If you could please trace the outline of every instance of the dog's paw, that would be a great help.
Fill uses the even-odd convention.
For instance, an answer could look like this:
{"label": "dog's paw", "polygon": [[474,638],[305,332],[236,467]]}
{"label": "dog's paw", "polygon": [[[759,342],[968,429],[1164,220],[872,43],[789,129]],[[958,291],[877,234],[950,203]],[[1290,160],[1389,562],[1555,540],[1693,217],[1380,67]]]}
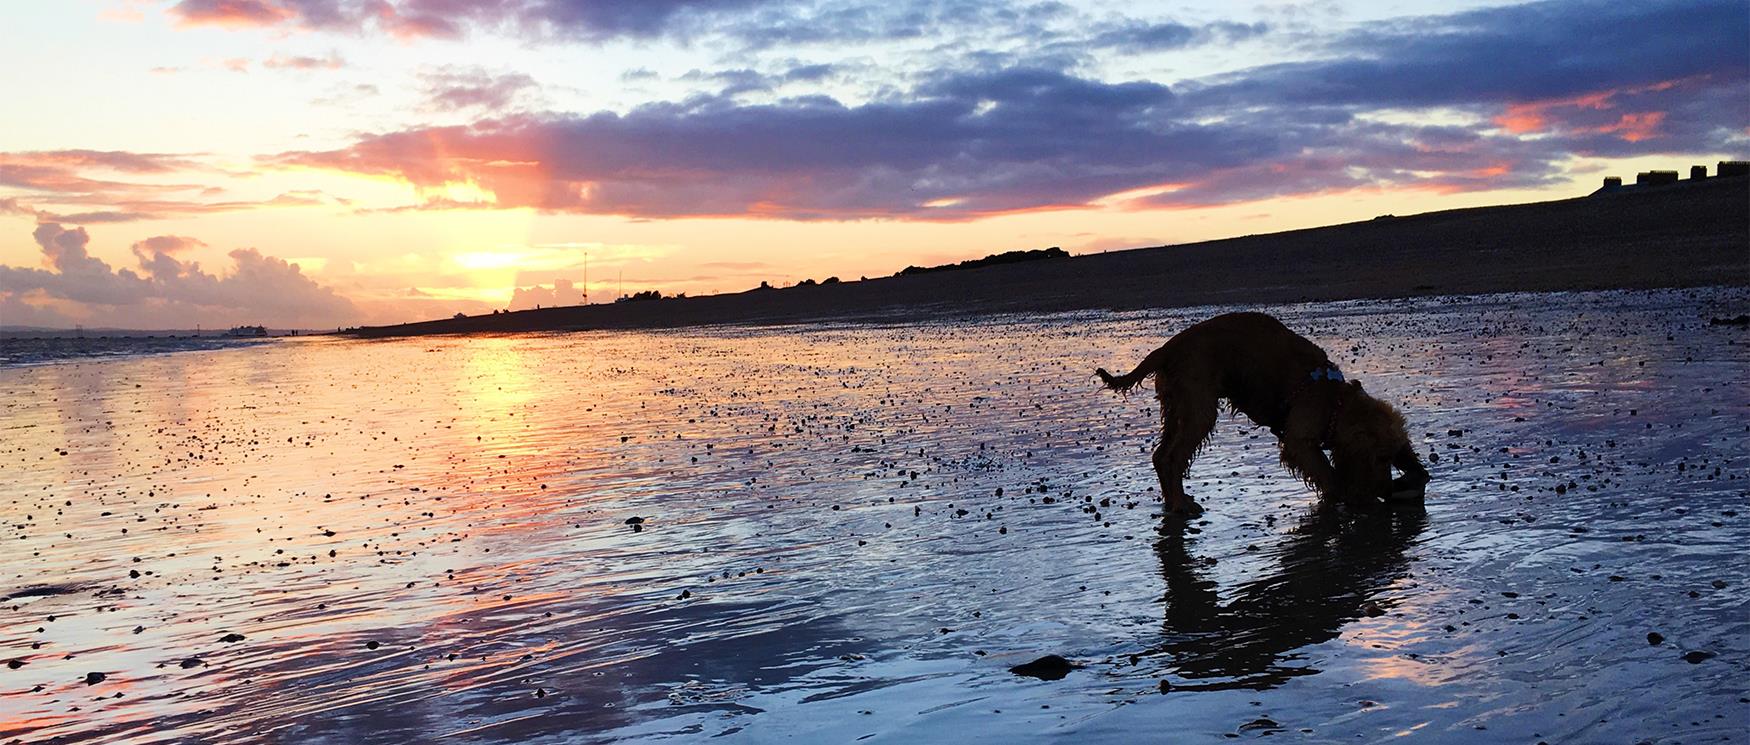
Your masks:
{"label": "dog's paw", "polygon": [[1204,510],[1196,501],[1186,499],[1185,501],[1169,506],[1166,510],[1164,516],[1169,519],[1188,519],[1203,516]]}

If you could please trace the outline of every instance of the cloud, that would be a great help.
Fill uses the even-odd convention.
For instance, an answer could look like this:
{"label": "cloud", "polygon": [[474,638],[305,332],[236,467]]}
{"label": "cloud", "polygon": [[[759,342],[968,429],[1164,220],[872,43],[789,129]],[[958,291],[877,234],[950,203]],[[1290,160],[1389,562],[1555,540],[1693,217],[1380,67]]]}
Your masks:
{"label": "cloud", "polygon": [[0,198],[0,214],[19,215],[29,217],[40,223],[51,222],[81,225],[85,224],[130,222],[140,220],[155,219],[159,216],[146,213],[105,210],[73,213],[58,213],[34,208],[21,202],[15,198]]}
{"label": "cloud", "polygon": [[[157,216],[146,209],[124,205],[132,200],[159,199],[166,194],[198,188],[193,184],[126,181],[95,177],[94,173],[119,173],[126,177],[155,177],[203,167],[186,156],[74,149],[52,151],[0,152],[0,189],[15,189],[27,192],[24,196],[7,197],[0,212],[33,216],[40,222],[57,222],[82,224],[150,219]],[[60,212],[39,208],[43,202],[64,205],[99,204],[120,209]],[[25,205],[20,199],[27,199],[38,206]]]}
{"label": "cloud", "polygon": [[139,269],[115,269],[86,251],[90,238],[85,229],[46,223],[37,226],[32,235],[42,252],[45,269],[0,266],[0,305],[11,307],[21,304],[43,309],[70,304],[92,320],[132,327],[190,324],[204,319],[208,324],[259,323],[283,327],[324,327],[346,323],[357,315],[352,302],[302,274],[298,267],[253,249],[236,249],[228,254],[234,265],[225,276],[205,272],[198,263],[179,260],[173,255],[205,244],[195,239],[177,236],[153,236],[132,245]]}
{"label": "cloud", "polygon": [[539,88],[533,77],[518,73],[494,74],[481,70],[446,69],[422,74],[429,108],[440,111],[454,111],[473,108],[495,111],[508,108]]}
{"label": "cloud", "polygon": [[539,285],[525,288],[519,287],[514,289],[508,308],[513,311],[542,307],[581,305],[585,298],[583,289],[575,287],[570,280],[558,279],[550,289]]}
{"label": "cloud", "polygon": [[[1360,188],[1411,188],[1444,191],[1542,186],[1561,181],[1563,163],[1574,157],[1720,151],[1743,139],[1750,19],[1735,2],[1681,0],[1661,3],[1539,3],[1364,25],[1317,48],[1328,57],[1258,67],[1170,86],[1151,81],[1106,82],[1050,66],[975,66],[923,74],[907,89],[851,106],[818,94],[742,101],[737,93],[770,90],[773,79],[747,69],[693,74],[728,86],[722,93],[593,114],[516,114],[464,126],[416,128],[367,136],[342,149],[283,153],[265,162],[399,177],[428,195],[421,208],[464,207],[447,194],[457,184],[485,197],[464,206],[659,217],[742,215],[802,220],[879,218],[961,220],[1018,211],[1077,207],[1113,199],[1139,207],[1186,207]],[[1180,44],[1158,24],[1128,28],[1125,44]],[[1210,25],[1188,34],[1251,34],[1260,29]],[[1445,110],[1440,125],[1413,124],[1428,109]],[[934,13],[976,12],[950,3]]]}
{"label": "cloud", "polygon": [[[956,77],[920,89],[912,100],[848,106],[820,97],[787,100],[777,104],[743,105],[713,97],[580,117],[514,116],[467,127],[426,128],[369,137],[344,150],[284,153],[274,163],[399,176],[424,189],[439,191],[448,183],[471,183],[491,193],[500,207],[654,216],[754,214],[795,219],[935,215],[950,217],[1075,203],[1154,180],[1163,166],[1179,171],[1221,165],[1232,151],[1268,147],[1269,142],[1233,143],[1233,135],[1173,119],[1169,89],[1152,83],[1104,84],[1045,70],[1014,70]],[[956,199],[953,209],[929,206]]]}
{"label": "cloud", "polygon": [[134,254],[143,261],[148,256],[156,254],[172,255],[207,246],[204,242],[192,237],[168,235],[150,237],[134,244],[131,248]]}
{"label": "cloud", "polygon": [[171,8],[170,12],[184,23],[194,25],[207,24],[232,26],[273,25],[285,22],[296,17],[300,3],[271,0],[183,0]]}
{"label": "cloud", "polygon": [[[197,156],[89,150],[47,151],[0,152],[0,209],[0,213],[34,217],[37,221],[70,224],[120,223],[179,215],[205,214],[269,207],[347,205],[347,200],[316,191],[289,191],[265,200],[199,200],[182,193],[193,192],[199,197],[215,197],[225,190],[196,183],[133,180],[179,176],[211,177],[224,172],[200,162]],[[6,195],[6,190],[18,190],[12,195]]]}
{"label": "cloud", "polygon": [[134,153],[122,151],[106,151],[83,149],[67,149],[50,151],[29,151],[9,153],[0,153],[0,163],[27,164],[42,166],[87,167],[131,173],[148,174],[163,173],[198,168],[198,164],[187,156],[171,154],[151,153]]}
{"label": "cloud", "polygon": [[338,53],[332,53],[325,57],[302,56],[292,55],[275,55],[262,62],[263,67],[271,69],[316,70],[324,69],[333,70],[345,67],[345,61]]}
{"label": "cloud", "polygon": [[1376,23],[1336,37],[1326,45],[1329,58],[1242,70],[1185,95],[1207,106],[1286,105],[1339,106],[1440,106],[1547,99],[1708,75],[1718,76],[1717,84],[1746,80],[1750,72],[1743,59],[1750,50],[1750,16],[1736,0],[1667,0],[1663,2],[1540,2]]}
{"label": "cloud", "polygon": [[1270,31],[1266,23],[1219,22],[1195,26],[1170,21],[1148,22],[1128,19],[1120,22],[1109,24],[1095,33],[1089,45],[1099,48],[1107,48],[1130,53],[1143,53],[1176,50],[1198,45],[1214,43],[1232,43],[1262,35]]}
{"label": "cloud", "polygon": [[450,0],[181,0],[167,10],[182,25],[236,27],[286,27],[325,31],[352,32],[373,29],[404,37],[460,37],[469,29],[508,29],[528,34],[571,39],[598,40],[621,37],[644,38],[660,36],[686,24],[698,24],[718,13],[750,7],[769,0],[497,0],[475,4]]}

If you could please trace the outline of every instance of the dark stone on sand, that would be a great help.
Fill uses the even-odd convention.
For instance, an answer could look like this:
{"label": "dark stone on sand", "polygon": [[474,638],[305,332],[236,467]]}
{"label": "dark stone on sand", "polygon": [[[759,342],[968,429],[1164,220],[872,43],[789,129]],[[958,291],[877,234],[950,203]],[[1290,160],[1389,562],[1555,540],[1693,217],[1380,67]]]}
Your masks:
{"label": "dark stone on sand", "polygon": [[1367,617],[1377,617],[1385,615],[1385,611],[1375,602],[1369,601],[1362,604],[1361,610]]}
{"label": "dark stone on sand", "polygon": [[1682,659],[1691,664],[1698,664],[1716,656],[1714,653],[1700,650],[1694,650],[1684,654]]}
{"label": "dark stone on sand", "polygon": [[365,643],[366,648],[369,649],[374,650],[380,647],[380,642],[372,640]]}
{"label": "dark stone on sand", "polygon": [[1030,662],[1009,668],[1010,672],[1017,675],[1031,677],[1049,681],[1062,679],[1079,666],[1058,655],[1048,655]]}
{"label": "dark stone on sand", "polygon": [[645,522],[645,518],[638,516],[628,517],[624,522],[624,524],[631,525],[640,525]]}
{"label": "dark stone on sand", "polygon": [[202,666],[206,664],[204,661],[198,658],[191,657],[180,662],[180,666],[185,669],[188,669]]}
{"label": "dark stone on sand", "polygon": [[220,638],[220,642],[231,643],[242,641],[246,638],[244,635],[237,633],[230,633]]}
{"label": "dark stone on sand", "polygon": [[1649,644],[1652,645],[1661,645],[1665,638],[1657,632],[1649,632],[1646,637]]}
{"label": "dark stone on sand", "polygon": [[1710,318],[1709,326],[1750,326],[1750,315],[1741,314],[1735,317],[1727,318],[1716,317]]}
{"label": "dark stone on sand", "polygon": [[1278,729],[1282,728],[1280,724],[1267,718],[1259,718],[1240,726],[1239,729],[1242,732],[1262,730]]}
{"label": "dark stone on sand", "polygon": [[0,600],[10,600],[15,598],[38,597],[52,596],[71,592],[75,587],[69,584],[61,585],[42,585],[23,588],[5,597]]}
{"label": "dark stone on sand", "polygon": [[18,669],[26,664],[26,661],[15,659],[7,662],[7,667],[14,670]]}
{"label": "dark stone on sand", "polygon": [[103,682],[107,676],[101,672],[91,672],[86,675],[84,680],[87,685],[94,685]]}

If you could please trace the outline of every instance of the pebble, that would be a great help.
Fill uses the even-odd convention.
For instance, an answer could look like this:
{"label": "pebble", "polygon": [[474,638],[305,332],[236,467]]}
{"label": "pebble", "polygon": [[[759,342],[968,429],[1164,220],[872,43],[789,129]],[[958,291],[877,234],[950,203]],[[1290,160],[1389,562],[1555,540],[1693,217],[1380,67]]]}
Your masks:
{"label": "pebble", "polygon": [[1073,670],[1082,666],[1069,661],[1061,656],[1053,654],[1044,656],[1033,661],[1009,668],[1009,672],[1016,675],[1036,678],[1050,681],[1059,680],[1065,677]]}

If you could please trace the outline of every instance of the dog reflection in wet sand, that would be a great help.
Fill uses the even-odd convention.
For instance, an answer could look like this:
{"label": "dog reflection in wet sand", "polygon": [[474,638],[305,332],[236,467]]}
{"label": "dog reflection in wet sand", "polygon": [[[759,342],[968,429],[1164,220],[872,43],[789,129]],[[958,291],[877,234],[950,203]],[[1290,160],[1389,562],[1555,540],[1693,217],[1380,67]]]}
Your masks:
{"label": "dog reflection in wet sand", "polygon": [[[1367,395],[1358,381],[1347,381],[1324,351],[1271,316],[1260,313],[1231,313],[1208,319],[1181,331],[1125,375],[1115,377],[1102,368],[1095,372],[1110,390],[1129,391],[1152,374],[1162,409],[1163,437],[1152,456],[1169,515],[1196,516],[1203,510],[1182,488],[1189,466],[1216,424],[1221,400],[1278,436],[1283,464],[1326,497],[1364,508],[1387,498],[1418,496],[1429,478],[1407,436],[1403,416],[1390,405]],[[1403,473],[1394,480],[1394,467]]]}
{"label": "dog reflection in wet sand", "polygon": [[1314,505],[1279,544],[1261,550],[1276,559],[1274,568],[1261,577],[1220,590],[1212,564],[1193,556],[1195,537],[1188,525],[1170,531],[1155,545],[1166,590],[1162,642],[1137,656],[1165,658],[1164,669],[1175,677],[1173,687],[1186,690],[1263,689],[1275,687],[1296,676],[1318,673],[1317,666],[1303,648],[1337,639],[1346,625],[1364,616],[1384,614],[1374,600],[1411,572],[1405,549],[1414,544],[1426,524],[1426,515],[1418,504],[1341,517],[1333,504],[1322,502]]}

